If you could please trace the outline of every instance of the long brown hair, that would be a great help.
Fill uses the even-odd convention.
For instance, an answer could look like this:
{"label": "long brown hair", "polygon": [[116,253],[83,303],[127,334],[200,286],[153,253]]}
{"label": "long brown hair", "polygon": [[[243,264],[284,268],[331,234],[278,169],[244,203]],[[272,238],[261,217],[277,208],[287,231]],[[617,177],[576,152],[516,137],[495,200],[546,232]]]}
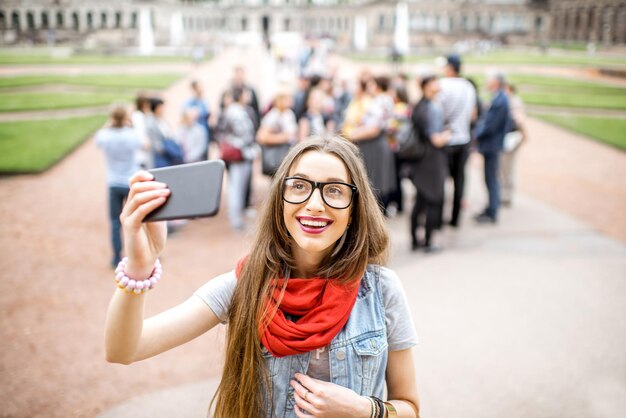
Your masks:
{"label": "long brown hair", "polygon": [[311,138],[293,147],[276,173],[267,198],[260,213],[257,231],[249,254],[240,273],[237,285],[231,302],[225,362],[221,383],[211,403],[215,405],[215,418],[239,418],[264,417],[263,393],[270,391],[269,379],[263,360],[259,335],[259,325],[266,319],[267,307],[265,302],[271,291],[271,280],[282,276],[289,269],[295,269],[295,262],[291,250],[293,242],[283,221],[282,185],[291,168],[305,152],[314,151],[335,155],[343,161],[353,184],[357,185],[358,191],[351,206],[351,222],[346,232],[345,240],[338,240],[336,247],[320,264],[316,276],[336,279],[345,283],[359,280],[369,263],[385,264],[387,257],[389,240],[383,216],[372,191],[357,147],[341,137],[329,136]]}

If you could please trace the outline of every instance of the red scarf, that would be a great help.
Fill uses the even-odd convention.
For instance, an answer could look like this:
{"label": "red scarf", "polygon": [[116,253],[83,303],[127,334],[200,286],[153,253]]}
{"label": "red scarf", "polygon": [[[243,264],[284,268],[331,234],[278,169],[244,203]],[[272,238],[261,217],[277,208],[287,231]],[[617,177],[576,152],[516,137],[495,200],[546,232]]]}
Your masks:
{"label": "red scarf", "polygon": [[[356,300],[361,279],[343,286],[332,279],[315,278],[288,278],[286,287],[278,309],[265,329],[266,317],[261,322],[259,330],[261,341],[270,353],[276,357],[305,353],[329,345],[348,320]],[[267,300],[268,315],[272,315],[281,294],[285,279],[273,279],[271,298]],[[236,273],[238,278],[243,267],[244,258],[237,263]],[[286,318],[286,314],[296,317],[295,322]]]}

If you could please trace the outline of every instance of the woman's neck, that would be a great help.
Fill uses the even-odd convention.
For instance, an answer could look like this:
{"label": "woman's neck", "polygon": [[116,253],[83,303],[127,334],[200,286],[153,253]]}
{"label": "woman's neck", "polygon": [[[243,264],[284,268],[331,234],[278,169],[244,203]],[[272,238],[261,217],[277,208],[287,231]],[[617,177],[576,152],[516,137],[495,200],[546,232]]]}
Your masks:
{"label": "woman's neck", "polygon": [[301,278],[310,278],[315,277],[318,270],[320,264],[325,255],[321,253],[319,254],[315,254],[305,253],[301,251],[295,250],[294,252],[294,256],[296,264],[296,268],[293,272],[291,276]]}

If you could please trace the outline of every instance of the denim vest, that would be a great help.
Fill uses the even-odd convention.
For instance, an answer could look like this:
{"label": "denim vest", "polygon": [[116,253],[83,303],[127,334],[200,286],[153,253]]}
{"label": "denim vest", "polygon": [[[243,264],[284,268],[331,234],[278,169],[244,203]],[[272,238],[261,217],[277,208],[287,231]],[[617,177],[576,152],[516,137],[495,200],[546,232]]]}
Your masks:
{"label": "denim vest", "polygon": [[[383,301],[379,278],[381,273],[380,267],[376,265],[369,265],[361,282],[358,296],[347,323],[331,342],[328,350],[331,382],[351,389],[361,395],[383,398],[388,351],[387,334]],[[270,379],[271,389],[264,399],[267,418],[296,418],[294,410],[295,401],[292,387],[289,383],[296,373],[307,373],[311,352],[307,353],[276,358],[263,347],[262,351]]]}

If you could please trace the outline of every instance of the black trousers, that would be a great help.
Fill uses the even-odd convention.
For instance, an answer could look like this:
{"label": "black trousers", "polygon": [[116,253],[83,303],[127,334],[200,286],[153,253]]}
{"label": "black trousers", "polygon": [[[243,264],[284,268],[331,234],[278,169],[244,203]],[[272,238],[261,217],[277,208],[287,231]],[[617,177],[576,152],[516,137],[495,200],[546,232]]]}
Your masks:
{"label": "black trousers", "polygon": [[414,246],[418,243],[417,236],[418,229],[422,227],[425,229],[425,238],[424,245],[429,246],[434,231],[440,228],[441,224],[441,216],[443,205],[443,201],[436,202],[428,199],[417,189],[417,193],[414,206],[411,215],[411,233],[412,241]]}
{"label": "black trousers", "polygon": [[469,156],[470,144],[448,146],[447,150],[448,156],[449,174],[452,178],[454,183],[454,193],[452,211],[450,219],[450,225],[454,226],[458,226],[459,219],[462,201],[464,193],[465,179],[465,167]]}

